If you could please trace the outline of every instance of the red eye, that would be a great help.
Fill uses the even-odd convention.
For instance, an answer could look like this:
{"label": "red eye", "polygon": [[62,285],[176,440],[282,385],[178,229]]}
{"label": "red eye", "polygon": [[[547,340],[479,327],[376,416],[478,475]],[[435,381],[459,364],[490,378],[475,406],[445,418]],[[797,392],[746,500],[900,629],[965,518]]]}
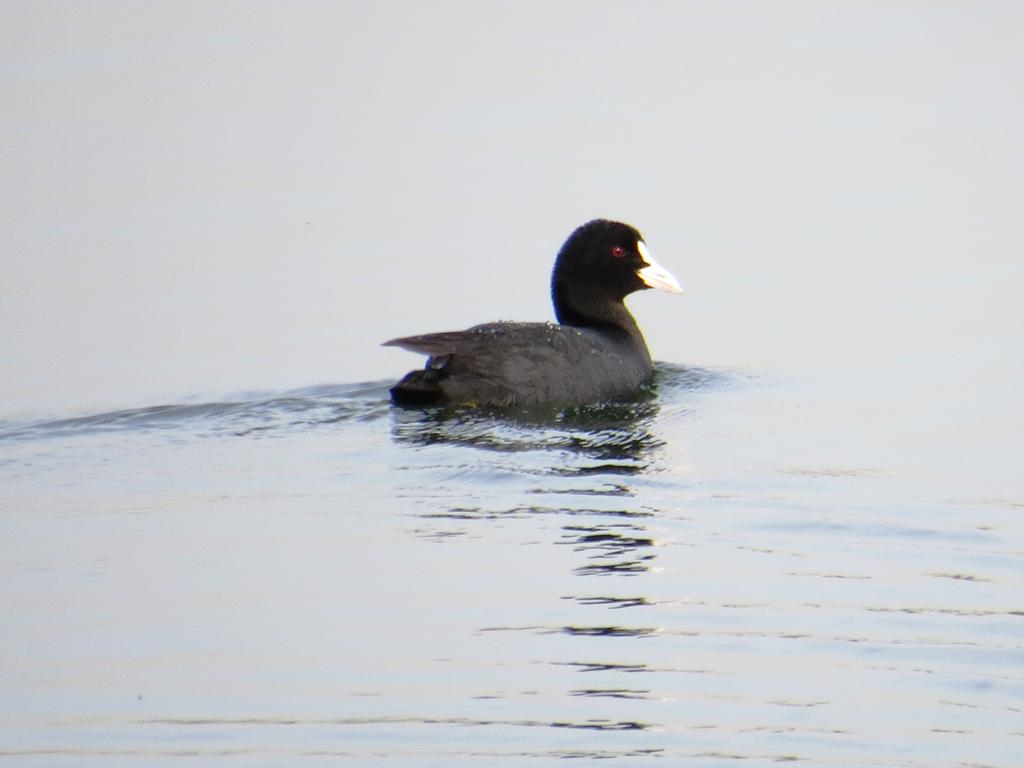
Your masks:
{"label": "red eye", "polygon": [[615,246],[611,249],[611,253],[613,257],[620,258],[625,255],[625,249],[620,246]]}

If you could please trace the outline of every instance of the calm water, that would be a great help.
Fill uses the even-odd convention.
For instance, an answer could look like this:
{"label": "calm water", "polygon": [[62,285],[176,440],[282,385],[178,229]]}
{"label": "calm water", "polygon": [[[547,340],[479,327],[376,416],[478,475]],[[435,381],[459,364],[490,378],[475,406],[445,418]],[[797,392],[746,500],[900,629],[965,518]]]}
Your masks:
{"label": "calm water", "polygon": [[202,765],[460,764],[539,765],[571,758],[615,758],[617,764],[760,765],[1017,766],[1024,751],[1024,500],[999,430],[969,430],[955,414],[933,422],[887,383],[888,399],[863,382],[787,379],[661,364],[655,389],[633,403],[567,412],[402,411],[388,406],[385,382],[312,388],[42,422],[6,422],[0,435],[3,516],[0,761],[17,766]]}

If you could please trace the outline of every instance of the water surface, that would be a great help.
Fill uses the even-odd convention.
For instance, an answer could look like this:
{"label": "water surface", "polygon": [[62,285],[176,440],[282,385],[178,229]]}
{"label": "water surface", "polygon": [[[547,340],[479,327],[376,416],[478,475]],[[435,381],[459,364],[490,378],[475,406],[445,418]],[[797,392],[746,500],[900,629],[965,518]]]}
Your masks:
{"label": "water surface", "polygon": [[[842,390],[821,391],[814,382],[661,364],[656,386],[633,402],[567,411],[400,410],[386,403],[386,382],[306,388],[40,422],[6,422],[0,435],[4,543],[0,582],[3,611],[0,759],[13,765],[302,764],[550,764],[565,758],[615,758],[620,764],[767,765],[790,760],[809,765],[1016,766],[1024,740],[1023,497],[997,493],[988,478],[896,459],[881,445],[862,463],[873,429],[835,431],[851,402],[829,409]],[[927,438],[910,440],[929,456]]]}

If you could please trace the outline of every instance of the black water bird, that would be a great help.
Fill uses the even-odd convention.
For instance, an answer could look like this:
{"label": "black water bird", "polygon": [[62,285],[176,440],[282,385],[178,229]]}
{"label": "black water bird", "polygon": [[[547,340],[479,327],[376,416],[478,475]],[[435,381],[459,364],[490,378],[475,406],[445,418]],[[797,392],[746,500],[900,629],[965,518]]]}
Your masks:
{"label": "black water bird", "polygon": [[393,402],[402,405],[426,405],[460,403],[499,406],[548,404],[577,405],[620,399],[634,395],[652,374],[652,362],[643,335],[622,299],[635,291],[653,288],[681,294],[678,280],[652,259],[641,235],[633,226],[599,218],[576,229],[562,246],[552,271],[551,294],[558,323],[489,322],[463,331],[437,333],[394,339],[384,343],[430,356],[424,369],[410,372],[390,390]]}

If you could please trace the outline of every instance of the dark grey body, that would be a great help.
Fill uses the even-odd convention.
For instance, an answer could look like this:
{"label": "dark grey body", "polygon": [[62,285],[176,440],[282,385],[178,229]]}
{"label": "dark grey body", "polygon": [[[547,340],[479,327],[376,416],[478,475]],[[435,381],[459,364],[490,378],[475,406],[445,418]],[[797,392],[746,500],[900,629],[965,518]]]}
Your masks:
{"label": "dark grey body", "polygon": [[584,328],[548,323],[516,323],[503,322],[479,325],[464,331],[430,334],[390,340],[386,344],[430,356],[425,369],[408,373],[391,391],[396,403],[419,404],[454,402],[501,406],[546,404],[573,405],[618,399],[635,394],[652,373],[651,357],[641,336],[616,328]]}

